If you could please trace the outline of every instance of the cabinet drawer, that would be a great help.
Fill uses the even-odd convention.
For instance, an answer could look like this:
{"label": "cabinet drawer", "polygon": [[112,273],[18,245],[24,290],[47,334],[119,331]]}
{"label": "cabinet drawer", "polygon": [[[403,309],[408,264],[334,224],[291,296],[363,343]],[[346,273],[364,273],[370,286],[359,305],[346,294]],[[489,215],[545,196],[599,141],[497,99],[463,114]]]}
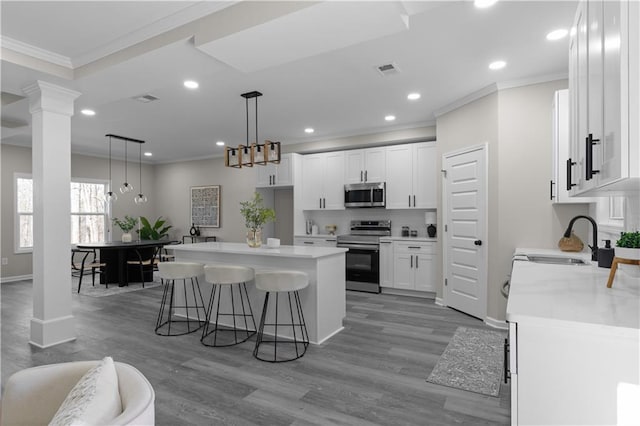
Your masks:
{"label": "cabinet drawer", "polygon": [[425,242],[394,242],[394,250],[398,252],[408,252],[416,254],[420,253],[429,254],[435,253],[435,243]]}

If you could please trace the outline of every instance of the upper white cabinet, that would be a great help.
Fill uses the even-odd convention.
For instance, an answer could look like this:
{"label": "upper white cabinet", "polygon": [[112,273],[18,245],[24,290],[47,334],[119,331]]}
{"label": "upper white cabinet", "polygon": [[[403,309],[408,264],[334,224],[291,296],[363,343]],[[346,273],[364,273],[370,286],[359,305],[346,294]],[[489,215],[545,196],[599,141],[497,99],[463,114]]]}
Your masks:
{"label": "upper white cabinet", "polygon": [[420,143],[390,146],[386,148],[386,209],[436,208],[436,175],[437,151],[435,142]]}
{"label": "upper white cabinet", "polygon": [[552,171],[549,190],[551,202],[555,204],[572,203],[584,203],[595,202],[596,200],[592,198],[580,197],[570,197],[570,190],[575,186],[573,172],[575,165],[571,164],[576,160],[570,155],[569,138],[569,91],[565,89],[555,92],[553,103],[553,134],[552,141],[553,145],[552,152]]}
{"label": "upper white cabinet", "polygon": [[603,194],[614,191],[624,193],[637,192],[640,187],[640,74],[640,2],[598,0],[581,2],[577,10],[570,42],[569,56],[570,62],[569,76],[570,88],[570,152],[572,163],[569,175],[574,186],[570,195],[585,194]]}
{"label": "upper white cabinet", "polygon": [[305,155],[303,157],[302,184],[302,202],[303,210],[337,210],[344,209],[344,179],[345,161],[344,151]]}
{"label": "upper white cabinet", "polygon": [[377,148],[353,150],[345,152],[345,184],[372,182],[384,182],[386,170],[386,155],[384,146]]}
{"label": "upper white cabinet", "polygon": [[262,188],[267,187],[273,187],[290,186],[294,185],[293,163],[296,161],[300,161],[300,154],[292,154],[290,153],[281,155],[281,160],[279,164],[270,163],[266,165],[255,165],[256,171],[256,187]]}

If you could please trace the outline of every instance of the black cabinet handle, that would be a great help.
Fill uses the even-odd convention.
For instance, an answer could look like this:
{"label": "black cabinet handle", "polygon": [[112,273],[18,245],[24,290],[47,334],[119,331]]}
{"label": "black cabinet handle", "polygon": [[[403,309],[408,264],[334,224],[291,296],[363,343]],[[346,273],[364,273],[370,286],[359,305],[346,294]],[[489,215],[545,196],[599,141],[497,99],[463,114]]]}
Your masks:
{"label": "black cabinet handle", "polygon": [[411,195],[409,195],[408,198],[408,206],[411,207]]}
{"label": "black cabinet handle", "polygon": [[566,187],[567,191],[570,191],[572,187],[576,186],[576,184],[572,183],[572,166],[576,165],[576,162],[573,162],[570,157],[566,162],[566,175],[567,173],[566,180],[567,182]]}
{"label": "black cabinet handle", "polygon": [[361,169],[360,174],[360,181],[363,182],[363,172]]}
{"label": "black cabinet handle", "polygon": [[417,206],[416,205],[416,198],[414,194],[413,196],[413,207]]}
{"label": "black cabinet handle", "polygon": [[483,245],[482,244],[482,241],[480,240],[475,240],[474,243],[474,245],[479,246]]}
{"label": "black cabinet handle", "polygon": [[593,145],[597,144],[601,140],[597,139],[593,139],[593,134],[590,133],[586,139],[586,168],[585,166],[586,172],[586,177],[585,175],[586,180],[591,180],[594,174],[599,173],[599,170],[593,170]]}
{"label": "black cabinet handle", "polygon": [[323,198],[323,208],[326,208],[326,198]]}
{"label": "black cabinet handle", "polygon": [[409,246],[408,249],[421,249],[421,247],[419,246]]}
{"label": "black cabinet handle", "polygon": [[416,254],[415,266],[416,264],[416,269],[420,268],[419,267],[418,262],[418,257]]}
{"label": "black cabinet handle", "polygon": [[503,364],[504,372],[504,383],[506,384],[508,383],[508,379],[510,379],[510,375],[508,367],[508,360],[510,348],[509,347],[508,339],[504,339],[504,360]]}
{"label": "black cabinet handle", "polygon": [[411,261],[410,266],[412,269],[413,267],[413,255],[410,256],[410,263]]}
{"label": "black cabinet handle", "polygon": [[307,244],[312,245],[315,243],[311,241],[304,241],[303,244]]}
{"label": "black cabinet handle", "polygon": [[322,206],[322,198],[319,198],[319,207],[321,210]]}
{"label": "black cabinet handle", "polygon": [[553,180],[550,180],[550,200],[553,200],[554,198],[553,191],[553,187],[554,183]]}
{"label": "black cabinet handle", "polygon": [[367,182],[368,179],[367,174],[368,174],[366,170],[365,169],[364,176],[364,182]]}

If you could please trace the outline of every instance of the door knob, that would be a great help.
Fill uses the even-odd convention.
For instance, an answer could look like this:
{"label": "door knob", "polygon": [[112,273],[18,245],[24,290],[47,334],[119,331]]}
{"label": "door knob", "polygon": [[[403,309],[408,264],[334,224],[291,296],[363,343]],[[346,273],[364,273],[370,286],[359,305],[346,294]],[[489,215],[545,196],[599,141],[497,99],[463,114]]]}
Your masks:
{"label": "door knob", "polygon": [[482,245],[482,241],[480,240],[475,240],[474,243],[476,246],[480,246]]}

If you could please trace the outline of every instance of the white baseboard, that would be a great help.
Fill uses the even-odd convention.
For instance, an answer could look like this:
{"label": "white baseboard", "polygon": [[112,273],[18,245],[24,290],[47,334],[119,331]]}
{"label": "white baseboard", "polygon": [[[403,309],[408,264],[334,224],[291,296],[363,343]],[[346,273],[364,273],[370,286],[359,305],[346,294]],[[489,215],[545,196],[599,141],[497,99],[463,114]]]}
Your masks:
{"label": "white baseboard", "polygon": [[435,299],[435,292],[427,292],[417,291],[398,289],[386,287],[382,287],[380,291],[384,294],[404,296],[415,297],[420,298],[431,299]]}
{"label": "white baseboard", "polygon": [[8,277],[4,277],[0,278],[0,283],[4,283],[20,281],[27,280],[32,280],[33,277],[30,273],[29,275],[25,275]]}
{"label": "white baseboard", "polygon": [[488,326],[495,328],[504,330],[508,330],[508,325],[506,321],[504,320],[498,320],[494,318],[490,317],[487,316],[484,321]]}
{"label": "white baseboard", "polygon": [[435,304],[439,306],[445,307],[446,305],[444,303],[442,298],[440,297],[436,297],[435,300]]}

